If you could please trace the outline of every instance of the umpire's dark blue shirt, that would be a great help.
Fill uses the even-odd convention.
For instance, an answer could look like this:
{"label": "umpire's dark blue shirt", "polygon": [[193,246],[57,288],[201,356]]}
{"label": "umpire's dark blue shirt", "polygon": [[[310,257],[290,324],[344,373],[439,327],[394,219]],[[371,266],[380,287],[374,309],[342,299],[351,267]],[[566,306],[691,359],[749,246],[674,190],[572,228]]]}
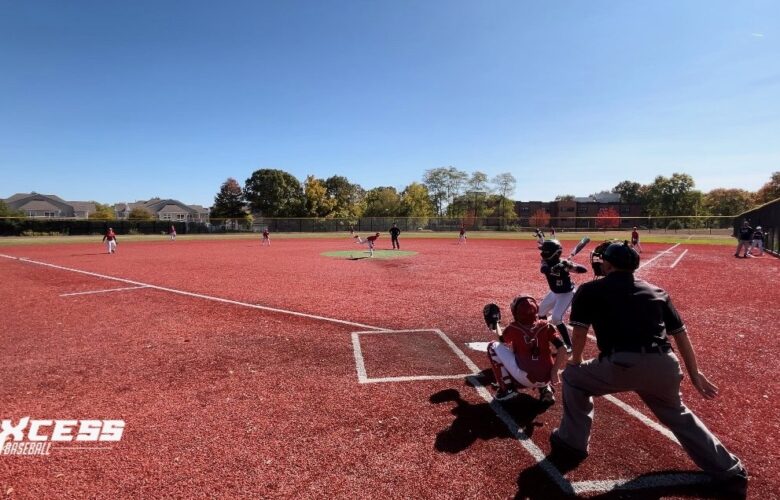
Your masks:
{"label": "umpire's dark blue shirt", "polygon": [[613,271],[604,278],[586,283],[579,287],[573,299],[570,318],[571,324],[587,328],[592,326],[596,335],[599,351],[606,352],[626,350],[633,351],[643,347],[665,346],[669,344],[667,335],[674,335],[686,329],[668,294],[663,290],[642,280],[636,279],[631,272]]}

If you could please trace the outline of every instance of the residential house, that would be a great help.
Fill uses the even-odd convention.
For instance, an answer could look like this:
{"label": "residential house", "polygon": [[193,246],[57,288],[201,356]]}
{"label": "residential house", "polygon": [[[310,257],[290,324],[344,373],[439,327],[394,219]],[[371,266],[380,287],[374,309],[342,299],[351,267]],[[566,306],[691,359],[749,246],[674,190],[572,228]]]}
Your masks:
{"label": "residential house", "polygon": [[169,199],[153,198],[147,201],[139,201],[132,203],[118,203],[114,205],[118,219],[128,219],[131,211],[135,208],[141,208],[149,212],[154,217],[159,220],[164,220],[176,222],[201,222],[206,223],[209,219],[209,209],[198,205],[187,205],[177,200]]}
{"label": "residential house", "polygon": [[35,218],[65,218],[86,219],[97,210],[94,202],[72,201],[66,201],[55,195],[46,195],[33,192],[34,193],[17,193],[7,199],[3,200],[11,209],[20,211],[28,217]]}

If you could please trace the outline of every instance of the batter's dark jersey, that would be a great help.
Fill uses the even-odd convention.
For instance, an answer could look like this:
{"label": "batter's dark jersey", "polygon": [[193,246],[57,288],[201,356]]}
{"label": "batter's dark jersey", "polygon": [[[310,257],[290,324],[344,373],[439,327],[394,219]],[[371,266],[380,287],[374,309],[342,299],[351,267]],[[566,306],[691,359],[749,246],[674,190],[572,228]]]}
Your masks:
{"label": "batter's dark jersey", "polygon": [[550,290],[555,293],[564,293],[571,292],[574,288],[569,271],[564,268],[553,270],[553,268],[559,261],[558,260],[551,262],[543,261],[540,270],[546,277]]}
{"label": "batter's dark jersey", "polygon": [[631,272],[613,272],[602,279],[585,283],[579,287],[573,299],[570,320],[570,324],[587,328],[592,326],[596,335],[598,347],[601,352],[624,351],[634,351],[643,347],[662,347],[669,346],[668,335],[675,335],[686,329],[667,292],[642,280],[636,279]]}

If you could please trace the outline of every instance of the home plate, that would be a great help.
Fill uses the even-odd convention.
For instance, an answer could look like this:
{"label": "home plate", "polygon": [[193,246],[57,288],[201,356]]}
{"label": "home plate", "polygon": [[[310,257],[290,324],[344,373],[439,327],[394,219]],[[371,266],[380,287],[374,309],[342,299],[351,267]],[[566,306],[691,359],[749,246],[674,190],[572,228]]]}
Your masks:
{"label": "home plate", "polygon": [[469,342],[465,344],[469,348],[473,350],[483,352],[487,352],[487,348],[490,342]]}

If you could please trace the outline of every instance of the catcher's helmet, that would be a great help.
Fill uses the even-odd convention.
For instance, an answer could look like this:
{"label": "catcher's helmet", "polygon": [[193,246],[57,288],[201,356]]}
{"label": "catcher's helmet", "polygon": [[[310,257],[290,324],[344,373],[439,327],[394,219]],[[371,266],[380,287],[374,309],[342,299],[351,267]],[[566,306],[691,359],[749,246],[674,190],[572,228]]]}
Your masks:
{"label": "catcher's helmet", "polygon": [[510,307],[514,320],[520,324],[529,326],[533,325],[537,318],[539,308],[537,302],[533,297],[525,295],[519,295],[513,299]]}
{"label": "catcher's helmet", "polygon": [[591,255],[591,265],[596,276],[604,276],[605,274],[602,268],[602,262],[608,262],[617,269],[629,271],[634,271],[639,267],[640,259],[639,253],[629,245],[627,241],[620,242],[614,241],[605,241],[596,248]]}
{"label": "catcher's helmet", "polygon": [[558,240],[552,239],[550,240],[546,240],[541,244],[539,248],[541,257],[545,260],[550,260],[560,255],[562,251],[562,247]]}

